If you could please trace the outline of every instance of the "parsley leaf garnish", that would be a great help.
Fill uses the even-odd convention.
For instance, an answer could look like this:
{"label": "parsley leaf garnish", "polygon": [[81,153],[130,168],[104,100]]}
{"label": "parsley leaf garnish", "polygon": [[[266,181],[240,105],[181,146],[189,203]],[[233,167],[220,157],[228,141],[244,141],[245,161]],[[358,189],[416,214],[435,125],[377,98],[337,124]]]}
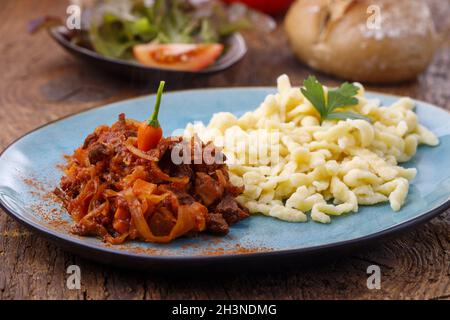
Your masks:
{"label": "parsley leaf garnish", "polygon": [[314,107],[320,114],[320,120],[321,124],[325,120],[335,120],[356,119],[360,119],[370,121],[368,118],[362,115],[352,112],[335,111],[335,109],[349,107],[358,104],[358,99],[355,97],[358,91],[358,87],[352,84],[345,82],[338,88],[329,90],[326,99],[323,86],[314,76],[309,76],[304,82],[304,86],[301,91],[305,98],[309,100]]}

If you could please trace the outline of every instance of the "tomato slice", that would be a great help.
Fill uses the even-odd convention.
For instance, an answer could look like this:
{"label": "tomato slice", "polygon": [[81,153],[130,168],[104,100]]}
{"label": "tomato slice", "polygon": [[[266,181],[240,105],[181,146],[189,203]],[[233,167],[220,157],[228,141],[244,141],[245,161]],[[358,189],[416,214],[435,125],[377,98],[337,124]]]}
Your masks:
{"label": "tomato slice", "polygon": [[199,71],[211,65],[216,61],[223,51],[224,47],[222,44],[215,43],[213,44],[147,44],[137,45],[133,47],[133,52],[136,60],[145,65],[160,68],[170,69],[184,71]]}
{"label": "tomato slice", "polygon": [[292,4],[293,0],[225,0],[226,3],[230,3],[241,2],[248,6],[271,15],[276,15],[282,13],[288,9],[291,4]]}

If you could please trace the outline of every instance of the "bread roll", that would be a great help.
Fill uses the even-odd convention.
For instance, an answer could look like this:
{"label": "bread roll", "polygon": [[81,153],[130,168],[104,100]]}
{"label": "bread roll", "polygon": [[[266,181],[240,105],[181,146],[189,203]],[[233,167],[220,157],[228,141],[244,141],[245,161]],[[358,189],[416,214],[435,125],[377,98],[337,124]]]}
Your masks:
{"label": "bread roll", "polygon": [[[363,82],[378,83],[390,83],[404,81],[414,78],[426,68],[432,59],[437,45],[437,36],[428,6],[421,0],[297,0],[290,9],[285,20],[285,29],[292,47],[299,59],[311,67],[345,79]],[[367,9],[372,5],[376,5],[380,10],[378,29],[374,13]]]}

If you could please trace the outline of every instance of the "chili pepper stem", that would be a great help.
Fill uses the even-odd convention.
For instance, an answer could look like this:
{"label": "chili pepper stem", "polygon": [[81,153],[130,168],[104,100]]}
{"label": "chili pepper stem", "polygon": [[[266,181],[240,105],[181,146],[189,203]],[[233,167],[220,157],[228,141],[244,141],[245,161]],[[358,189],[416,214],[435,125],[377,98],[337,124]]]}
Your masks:
{"label": "chili pepper stem", "polygon": [[161,99],[165,84],[165,81],[161,81],[159,85],[159,87],[157,93],[155,105],[153,113],[147,122],[149,126],[158,127],[160,126],[158,119],[159,109],[160,109]]}

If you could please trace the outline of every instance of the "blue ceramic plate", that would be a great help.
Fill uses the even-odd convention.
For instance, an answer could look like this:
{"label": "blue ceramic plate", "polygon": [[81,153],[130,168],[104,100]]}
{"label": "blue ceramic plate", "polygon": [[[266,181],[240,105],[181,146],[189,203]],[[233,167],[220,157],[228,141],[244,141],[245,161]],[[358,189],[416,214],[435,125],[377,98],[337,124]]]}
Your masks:
{"label": "blue ceramic plate", "polygon": [[[450,207],[450,135],[450,113],[424,102],[417,102],[417,112],[422,123],[439,136],[441,144],[437,147],[420,147],[414,159],[403,165],[417,167],[419,173],[412,183],[406,204],[399,212],[393,212],[387,204],[360,208],[359,212],[332,219],[332,224],[321,224],[310,221],[306,223],[289,223],[262,216],[253,216],[232,227],[228,236],[220,237],[202,235],[197,237],[179,239],[169,244],[159,244],[132,242],[117,246],[108,245],[95,238],[81,237],[69,233],[70,221],[69,214],[51,197],[51,192],[58,184],[62,173],[58,166],[64,163],[63,155],[71,154],[98,125],[115,123],[119,113],[124,112],[130,118],[143,119],[148,116],[149,108],[153,103],[154,95],[112,104],[67,117],[40,128],[22,137],[7,148],[0,157],[0,203],[4,210],[14,218],[72,251],[100,261],[133,267],[192,266],[213,264],[273,261],[278,262],[280,258],[306,257],[313,254],[326,255],[338,249],[350,248],[374,241],[428,220]],[[167,134],[193,121],[207,122],[214,112],[229,111],[238,116],[257,107],[267,94],[275,92],[275,88],[237,88],[184,91],[165,94],[160,119]],[[380,99],[385,105],[394,102],[398,97],[371,93],[369,97]]]}

